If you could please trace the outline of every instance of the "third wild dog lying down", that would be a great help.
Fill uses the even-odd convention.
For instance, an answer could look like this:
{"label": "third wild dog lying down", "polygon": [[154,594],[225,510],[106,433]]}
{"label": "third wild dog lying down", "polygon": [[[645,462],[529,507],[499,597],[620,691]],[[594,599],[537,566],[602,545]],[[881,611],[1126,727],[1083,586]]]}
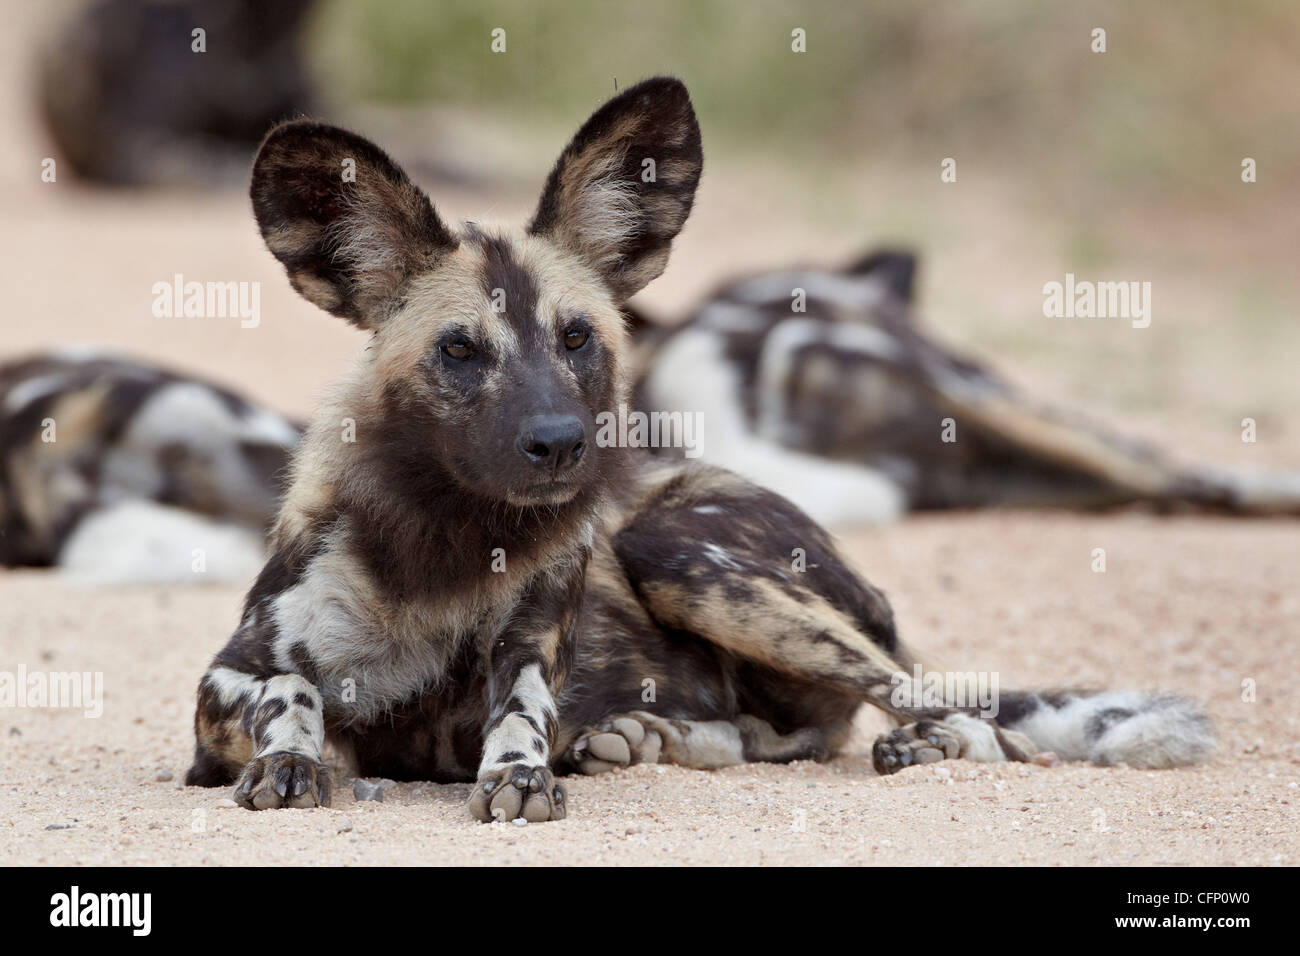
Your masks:
{"label": "third wild dog lying down", "polygon": [[[862,703],[883,708],[901,725],[875,742],[873,758],[881,773],[936,759],[1022,760],[1046,747],[1067,758],[1158,768],[1200,761],[1214,750],[1210,724],[1193,704],[1154,693],[1002,694],[997,722],[957,708],[908,709],[891,701],[895,673],[911,673],[917,657],[900,641],[887,599],[849,567],[827,534],[787,500],[716,468],[661,462],[593,441],[595,417],[628,398],[622,302],[664,271],[672,242],[689,215],[702,167],[701,137],[687,92],[677,80],[657,77],[606,102],[582,127],[554,165],[533,218],[523,230],[468,223],[453,229],[383,151],[355,134],[309,121],[286,122],[269,133],[254,164],[251,195],[261,234],[299,292],[321,307],[372,332],[368,346],[319,412],[296,454],[291,486],[272,536],[273,555],[249,592],[241,623],[199,684],[192,785],[234,785],[235,799],[249,810],[329,804],[332,784],[322,753],[330,739],[363,776],[474,782],[468,809],[476,819],[559,819],[568,811],[560,773],[661,761],[697,768],[833,756]],[[341,439],[343,418],[356,421],[355,441]],[[791,567],[793,548],[806,551],[806,571]],[[340,176],[346,158],[355,161],[355,182]],[[646,680],[654,680],[655,701],[642,700]],[[653,159],[657,176],[642,179],[645,159]]]}

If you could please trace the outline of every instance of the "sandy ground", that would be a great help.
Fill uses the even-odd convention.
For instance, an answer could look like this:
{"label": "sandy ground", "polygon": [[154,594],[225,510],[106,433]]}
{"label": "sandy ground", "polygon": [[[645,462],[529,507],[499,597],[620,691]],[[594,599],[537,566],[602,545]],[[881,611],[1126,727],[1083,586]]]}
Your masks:
{"label": "sandy ground", "polygon": [[[0,669],[103,672],[103,716],[46,709],[0,710],[0,864],[376,864],[455,863],[1300,864],[1300,706],[1287,682],[1300,673],[1297,523],[1119,515],[998,514],[933,516],[844,537],[854,559],[892,597],[907,639],[961,669],[998,670],[1002,686],[1092,685],[1167,688],[1203,699],[1220,728],[1223,756],[1205,768],[1153,773],[1079,766],[937,764],[878,779],[865,755],[876,718],[867,718],[853,751],[826,765],[751,766],[710,773],[651,766],[569,783],[572,812],[564,822],[523,827],[474,825],[462,810],[468,786],[397,785],[382,803],[354,803],[350,778],[340,770],[334,809],[254,813],[220,807],[225,793],[179,787],[192,746],[191,717],[196,681],[237,620],[239,588],[79,590],[46,573],[0,573]],[[259,241],[242,194],[107,193],[37,179],[47,148],[30,113],[21,19],[0,37],[0,108],[7,135],[0,159],[7,222],[0,239],[7,303],[0,321],[0,358],[53,346],[97,342],[226,381],[288,413],[306,414],[321,386],[345,366],[362,337],[296,298]],[[1011,375],[1176,451],[1228,465],[1297,465],[1297,334],[1224,324],[1227,283],[1178,245],[1214,231],[1173,225],[1146,235],[1166,256],[1150,265],[1170,305],[1144,337],[1098,326],[1042,330],[1040,284],[1065,272],[1053,234],[1018,216],[991,185],[919,203],[909,212],[932,226],[923,279],[931,316],[960,340],[983,345]],[[669,314],[727,275],[779,262],[843,260],[890,217],[890,181],[911,201],[907,176],[863,172],[861,196],[821,196],[822,213],[790,216],[783,189],[812,178],[733,169],[723,160],[711,168],[669,273],[649,291],[647,305]],[[244,330],[235,319],[161,320],[150,315],[152,285],[180,273],[189,279],[261,282],[261,324]],[[534,188],[435,194],[446,215],[509,218],[527,213]],[[1245,414],[1261,420],[1259,443],[1243,445],[1237,425]],[[1089,570],[1097,546],[1107,549],[1107,573]],[[532,166],[538,183],[551,157],[539,155]],[[1255,700],[1242,700],[1245,680],[1255,681]]]}
{"label": "sandy ground", "polygon": [[[1002,687],[1063,683],[1167,688],[1202,698],[1220,729],[1222,757],[1201,769],[1153,772],[1072,764],[1053,767],[946,762],[877,778],[865,753],[878,718],[867,714],[852,752],[824,765],[746,766],[711,773],[648,765],[596,778],[569,778],[571,813],[565,821],[525,826],[473,824],[463,809],[468,785],[399,784],[380,802],[355,803],[350,775],[337,769],[338,799],[331,810],[253,812],[221,808],[226,792],[179,786],[190,754],[193,689],[208,657],[224,640],[237,615],[238,589],[77,591],[39,572],[0,578],[0,621],[7,661],[25,661],[29,669],[104,671],[104,708],[97,720],[72,711],[19,709],[0,714],[0,864],[940,864],[1300,864],[1300,716],[1288,681],[1300,670],[1294,527],[1259,522],[985,514],[911,520],[900,526],[846,537],[852,555],[892,597],[909,639],[959,668],[997,670]],[[1107,548],[1108,571],[1089,570],[1092,547]],[[1255,681],[1255,701],[1241,700],[1245,680]]]}

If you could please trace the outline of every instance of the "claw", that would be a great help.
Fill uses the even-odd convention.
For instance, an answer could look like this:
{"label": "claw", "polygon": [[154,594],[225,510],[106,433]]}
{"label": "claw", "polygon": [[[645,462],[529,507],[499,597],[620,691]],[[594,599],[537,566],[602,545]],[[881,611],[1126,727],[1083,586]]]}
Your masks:
{"label": "claw", "polygon": [[236,802],[250,810],[274,809],[283,807],[304,808],[330,805],[331,787],[328,768],[308,756],[292,753],[276,753],[256,757],[247,765],[232,794]]}

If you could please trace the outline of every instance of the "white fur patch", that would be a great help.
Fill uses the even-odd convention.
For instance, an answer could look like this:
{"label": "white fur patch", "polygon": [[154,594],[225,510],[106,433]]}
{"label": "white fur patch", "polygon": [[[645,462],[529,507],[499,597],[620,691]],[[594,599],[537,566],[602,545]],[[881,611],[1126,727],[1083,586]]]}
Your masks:
{"label": "white fur patch", "polygon": [[49,395],[59,392],[74,378],[75,373],[61,372],[54,372],[46,375],[25,379],[8,391],[4,401],[4,412],[11,414],[15,413],[34,402]]}
{"label": "white fur patch", "polygon": [[1221,476],[1221,480],[1231,488],[1239,505],[1246,510],[1267,513],[1277,511],[1294,511],[1300,508],[1300,474],[1271,472],[1248,472]]}
{"label": "white fur patch", "polygon": [[584,248],[593,258],[593,264],[599,268],[616,263],[620,257],[621,244],[640,223],[640,215],[632,183],[624,179],[618,171],[616,162],[611,162],[613,171],[583,186],[574,198],[571,229],[574,235],[580,236]]}
{"label": "white fur patch", "polygon": [[495,759],[506,753],[515,752],[523,753],[535,765],[549,764],[549,752],[540,752],[534,741],[540,736],[545,743],[547,722],[556,717],[556,706],[550,689],[542,677],[539,664],[531,664],[521,669],[510,694],[523,704],[522,712],[507,714],[485,739],[482,762],[479,769],[480,776],[510,764]]}
{"label": "white fur patch", "polygon": [[379,618],[377,597],[371,592],[368,575],[347,554],[346,545],[335,542],[311,562],[299,581],[272,600],[269,609],[279,633],[273,651],[278,666],[289,670],[293,665],[291,647],[302,642],[320,672],[320,690],[325,696],[332,714],[337,713],[345,723],[372,723],[395,702],[405,700],[428,686],[430,681],[446,673],[449,660],[459,647],[459,636],[415,618],[407,622]]}
{"label": "white fur patch", "polygon": [[165,386],[148,399],[131,419],[123,436],[103,455],[100,484],[104,500],[158,495],[167,477],[158,463],[159,453],[169,445],[181,445],[189,451],[195,468],[200,468],[204,487],[213,500],[214,510],[254,525],[276,505],[263,473],[251,467],[240,443],[265,444],[290,450],[298,444],[299,434],[289,422],[265,410],[250,409],[243,415],[233,412],[216,392],[205,385],[187,382]]}
{"label": "white fur patch", "polygon": [[214,690],[221,705],[228,708],[242,701],[246,702],[259,698],[261,694],[263,681],[248,674],[224,667],[217,667],[210,670],[204,677],[204,683]]}
{"label": "white fur patch", "polygon": [[191,512],[146,501],[127,500],[90,512],[81,520],[65,542],[57,558],[60,569],[79,584],[112,585],[139,583],[183,583],[246,582],[256,576],[264,561],[264,543],[261,534],[241,526],[215,521]]}
{"label": "white fur patch", "polygon": [[744,565],[737,561],[730,552],[713,542],[706,542],[703,547],[705,557],[717,566],[726,570],[739,571],[744,570]]}
{"label": "white fur patch", "polygon": [[669,721],[644,712],[635,712],[632,716],[661,737],[662,745],[659,762],[697,769],[716,769],[745,763],[743,736],[737,725],[730,720],[702,721]]}
{"label": "white fur patch", "polygon": [[708,330],[688,329],[670,339],[651,371],[646,388],[650,408],[705,411],[710,437],[703,456],[710,463],[730,470],[789,499],[822,525],[880,524],[896,520],[906,505],[901,487],[880,472],[864,466],[832,461],[794,451],[752,432],[740,403],[740,386],[736,368],[725,359],[723,338]]}
{"label": "white fur patch", "polygon": [[767,326],[768,318],[764,313],[751,307],[723,301],[709,303],[702,309],[694,323],[698,329],[725,332],[758,332]]}
{"label": "white fur patch", "polygon": [[[312,684],[298,674],[276,675],[265,681],[257,710],[277,699],[285,704],[284,712],[266,725],[260,739],[255,742],[257,756],[280,752],[299,754],[320,761],[324,743],[324,727],[321,696]],[[298,703],[294,699],[300,693],[312,701],[311,707]]]}
{"label": "white fur patch", "polygon": [[942,722],[956,733],[963,741],[960,754],[961,758],[979,762],[1002,762],[1007,758],[997,740],[995,727],[989,720],[964,714],[952,714],[945,718]]}

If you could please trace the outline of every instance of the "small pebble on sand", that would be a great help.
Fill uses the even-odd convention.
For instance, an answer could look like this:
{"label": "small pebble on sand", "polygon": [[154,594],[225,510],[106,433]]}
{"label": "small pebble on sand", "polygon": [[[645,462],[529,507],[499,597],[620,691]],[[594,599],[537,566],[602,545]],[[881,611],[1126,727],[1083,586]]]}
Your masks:
{"label": "small pebble on sand", "polygon": [[354,783],[353,789],[356,800],[360,802],[367,801],[383,802],[383,787],[380,783],[358,778]]}

